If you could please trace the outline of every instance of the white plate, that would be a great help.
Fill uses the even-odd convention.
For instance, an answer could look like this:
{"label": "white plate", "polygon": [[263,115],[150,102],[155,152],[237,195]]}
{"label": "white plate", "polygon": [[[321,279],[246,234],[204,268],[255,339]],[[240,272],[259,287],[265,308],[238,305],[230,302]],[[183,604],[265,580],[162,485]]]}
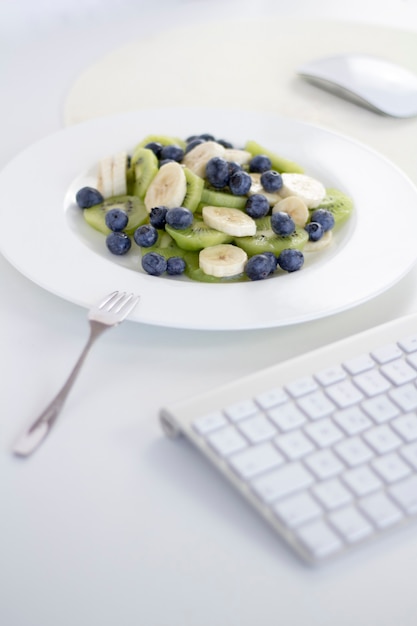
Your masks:
{"label": "white plate", "polygon": [[[61,297],[87,308],[113,289],[134,291],[141,295],[141,301],[132,317],[135,321],[156,325],[181,328],[215,330],[251,329],[283,326],[312,320],[351,308],[387,290],[410,270],[417,258],[417,189],[399,169],[378,153],[347,137],[293,119],[260,113],[227,110],[179,109],[163,109],[135,112],[97,119],[62,130],[30,147],[11,162],[0,175],[0,250],[18,270],[40,286]],[[338,231],[334,247],[308,258],[302,271],[291,274],[282,274],[264,281],[229,284],[204,284],[187,280],[148,276],[139,268],[136,257],[119,259],[107,252],[103,237],[86,228],[79,210],[73,205],[73,194],[78,180],[94,167],[99,158],[121,149],[131,150],[140,139],[151,133],[169,134],[183,137],[207,131],[238,144],[254,139],[284,156],[302,164],[307,172],[321,179],[325,185],[339,188],[353,197],[355,209],[352,219]]]}

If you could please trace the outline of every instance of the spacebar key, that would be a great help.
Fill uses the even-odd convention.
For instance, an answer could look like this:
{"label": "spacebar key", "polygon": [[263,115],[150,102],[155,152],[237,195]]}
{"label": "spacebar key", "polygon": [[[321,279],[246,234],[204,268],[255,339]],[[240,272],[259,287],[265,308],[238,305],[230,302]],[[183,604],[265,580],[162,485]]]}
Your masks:
{"label": "spacebar key", "polygon": [[302,464],[298,463],[292,463],[263,475],[252,482],[252,487],[256,494],[264,501],[268,503],[272,502],[308,486],[314,482],[314,478]]}

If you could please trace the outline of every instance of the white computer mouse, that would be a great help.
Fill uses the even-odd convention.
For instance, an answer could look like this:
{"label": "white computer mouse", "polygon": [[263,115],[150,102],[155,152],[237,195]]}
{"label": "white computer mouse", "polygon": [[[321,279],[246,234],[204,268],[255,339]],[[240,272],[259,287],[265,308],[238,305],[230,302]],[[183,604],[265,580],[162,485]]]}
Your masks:
{"label": "white computer mouse", "polygon": [[296,70],[298,74],[310,82],[329,91],[380,113],[395,117],[411,117],[417,115],[417,76],[407,69],[395,63],[375,56],[363,54],[344,54],[318,59],[304,64]]}

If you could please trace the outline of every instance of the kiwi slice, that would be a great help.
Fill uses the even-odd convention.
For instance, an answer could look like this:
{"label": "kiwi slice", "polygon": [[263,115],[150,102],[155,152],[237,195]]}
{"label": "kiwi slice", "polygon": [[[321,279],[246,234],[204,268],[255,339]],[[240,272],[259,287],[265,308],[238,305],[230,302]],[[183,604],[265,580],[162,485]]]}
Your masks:
{"label": "kiwi slice", "polygon": [[273,169],[281,173],[304,173],[304,169],[298,164],[285,158],[280,156],[252,140],[249,140],[243,148],[252,154],[252,156],[263,155],[267,156],[271,160],[272,168]]}
{"label": "kiwi slice", "polygon": [[353,203],[352,199],[338,189],[327,188],[325,197],[318,207],[310,210],[310,216],[317,208],[329,210],[334,215],[335,225],[341,224],[349,218],[353,210]]}
{"label": "kiwi slice", "polygon": [[209,246],[225,243],[230,243],[233,239],[233,237],[209,227],[202,220],[194,219],[194,220],[190,227],[183,230],[177,230],[168,225],[165,226],[166,232],[168,232],[175,241],[178,246],[184,250],[193,251],[198,251]]}
{"label": "kiwi slice", "polygon": [[244,196],[236,196],[230,193],[222,192],[218,191],[214,191],[210,189],[204,188],[201,195],[201,206],[213,206],[235,208],[243,210],[245,208],[248,197]]}
{"label": "kiwi slice", "polygon": [[153,179],[159,171],[159,164],[158,159],[152,150],[143,148],[136,148],[134,154],[133,153],[131,166],[134,170],[134,184],[133,186],[134,194],[143,199],[149,186]]}
{"label": "kiwi slice", "polygon": [[186,180],[186,194],[181,206],[187,208],[194,213],[197,209],[200,203],[201,198],[204,186],[204,180],[199,176],[194,173],[188,168],[184,166],[184,172]]}
{"label": "kiwi slice", "polygon": [[106,235],[111,232],[105,222],[106,213],[112,209],[120,209],[124,211],[128,214],[128,222],[127,227],[123,230],[128,234],[132,234],[138,226],[142,225],[148,221],[149,215],[142,201],[136,196],[131,196],[126,195],[122,196],[116,196],[108,198],[104,202],[83,210],[83,215],[86,221],[90,226]]}
{"label": "kiwi slice", "polygon": [[255,236],[237,237],[234,240],[235,245],[241,247],[250,257],[256,254],[264,252],[271,252],[277,256],[285,249],[290,248],[294,248],[302,250],[308,239],[308,234],[303,228],[297,227],[291,235],[287,236],[280,236],[274,233],[270,224],[270,216],[255,220],[257,224],[257,230]]}
{"label": "kiwi slice", "polygon": [[152,134],[147,136],[138,143],[135,149],[140,148],[145,146],[149,143],[153,143],[154,142],[162,144],[163,146],[172,145],[177,145],[185,150],[186,144],[184,140],[174,136],[166,135],[158,135]]}
{"label": "kiwi slice", "polygon": [[153,246],[145,248],[141,248],[143,254],[150,252],[155,252],[160,254],[167,259],[172,257],[177,256],[184,258],[184,250],[178,247],[172,237],[168,233],[164,231],[160,231],[156,242]]}
{"label": "kiwi slice", "polygon": [[195,281],[209,283],[220,283],[241,282],[248,279],[245,274],[242,274],[230,277],[223,277],[221,278],[206,274],[199,266],[199,252],[190,251],[185,252],[183,257],[186,263],[185,275]]}

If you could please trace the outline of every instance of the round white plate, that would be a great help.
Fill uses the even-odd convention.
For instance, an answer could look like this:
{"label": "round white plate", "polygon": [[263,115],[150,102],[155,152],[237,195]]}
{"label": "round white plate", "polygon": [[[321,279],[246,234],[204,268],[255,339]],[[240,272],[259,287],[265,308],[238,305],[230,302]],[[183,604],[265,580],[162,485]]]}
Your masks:
{"label": "round white plate", "polygon": [[[351,308],[385,291],[409,271],[417,259],[417,189],[399,169],[375,151],[345,136],[292,119],[263,113],[208,109],[160,109],[100,118],[62,130],[30,147],[13,160],[0,174],[0,251],[25,276],[54,294],[87,308],[116,288],[140,293],[141,301],[130,319],[143,323],[180,328],[215,330],[251,329],[283,326],[312,320]],[[184,279],[148,276],[141,269],[136,251],[121,259],[107,252],[103,236],[86,227],[80,211],[74,204],[74,192],[101,157],[122,149],[130,150],[145,136],[153,133],[183,136],[207,132],[241,145],[248,139],[253,139],[282,155],[303,165],[306,172],[322,180],[326,186],[339,188],[353,198],[355,208],[353,216],[338,232],[331,248],[307,257],[303,270],[290,274],[283,273],[264,281],[227,284],[203,284]]]}

